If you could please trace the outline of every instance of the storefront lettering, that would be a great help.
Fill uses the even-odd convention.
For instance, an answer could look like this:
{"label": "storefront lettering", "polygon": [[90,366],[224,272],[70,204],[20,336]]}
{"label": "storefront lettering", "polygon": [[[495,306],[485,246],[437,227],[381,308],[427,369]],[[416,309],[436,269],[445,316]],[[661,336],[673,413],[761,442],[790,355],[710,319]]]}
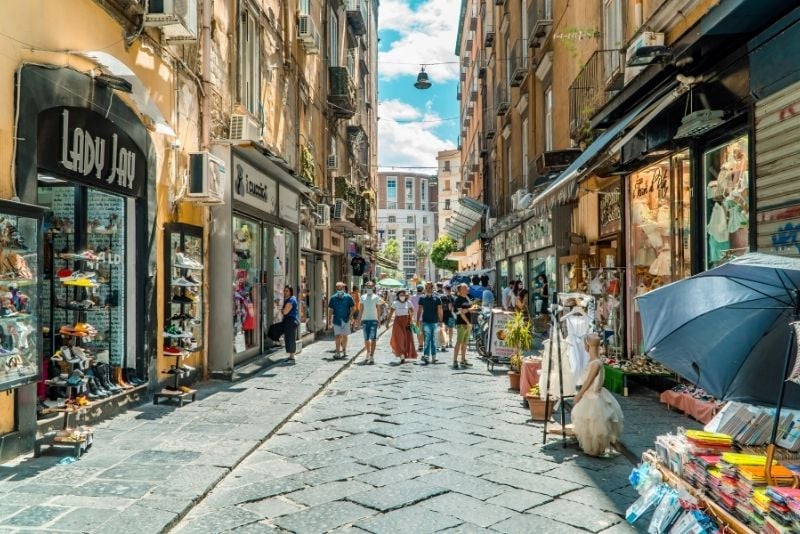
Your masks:
{"label": "storefront lettering", "polygon": [[791,223],[787,223],[787,224],[778,228],[771,237],[773,247],[778,250],[785,249],[792,246],[796,248],[799,254],[800,252],[800,242],[798,242],[797,236],[800,231],[800,224],[794,225]]}
{"label": "storefront lettering", "polygon": [[119,145],[117,133],[111,134],[111,159],[108,177],[103,177],[105,162],[106,139],[96,136],[92,136],[89,131],[79,127],[70,130],[69,121],[69,110],[65,108],[62,112],[62,143],[61,164],[67,170],[87,176],[93,173],[97,180],[104,180],[109,184],[115,184],[133,191],[136,166],[136,154]]}
{"label": "storefront lettering", "polygon": [[262,184],[258,184],[251,181],[247,181],[247,190],[249,194],[264,201],[266,201],[268,197],[266,187]]}
{"label": "storefront lettering", "polygon": [[644,196],[655,191],[660,199],[668,198],[669,194],[669,180],[663,167],[657,166],[654,170],[648,182],[646,174],[640,174],[637,178],[633,190],[633,196],[637,198]]}
{"label": "storefront lettering", "polygon": [[621,227],[621,220],[622,214],[621,209],[621,195],[620,186],[618,185],[613,188],[600,193],[599,207],[600,231],[602,235],[606,235],[610,233],[617,232]]}

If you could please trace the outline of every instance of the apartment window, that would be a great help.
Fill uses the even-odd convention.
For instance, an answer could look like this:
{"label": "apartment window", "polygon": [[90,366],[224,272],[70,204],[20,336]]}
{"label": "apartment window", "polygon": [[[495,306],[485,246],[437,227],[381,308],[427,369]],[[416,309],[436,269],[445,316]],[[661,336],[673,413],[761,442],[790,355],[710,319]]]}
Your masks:
{"label": "apartment window", "polygon": [[389,223],[396,223],[396,216],[391,215],[393,216],[388,216],[387,221]]}
{"label": "apartment window", "polygon": [[395,177],[388,177],[386,181],[386,187],[387,209],[396,209],[397,197],[397,181]]}
{"label": "apartment window", "polygon": [[239,96],[241,104],[252,114],[258,114],[260,87],[260,44],[259,39],[260,31],[256,16],[249,9],[245,9],[239,23]]}
{"label": "apartment window", "polygon": [[388,239],[396,239],[397,236],[396,229],[388,229],[387,231],[387,235]]}
{"label": "apartment window", "polygon": [[331,9],[330,12],[329,21],[329,66],[339,66],[339,41],[338,18],[335,10]]}
{"label": "apartment window", "polygon": [[446,172],[450,172],[451,168],[450,161],[448,160],[447,159],[444,163],[444,169],[442,169]]}
{"label": "apartment window", "polygon": [[427,181],[422,179],[420,189],[420,193],[421,209],[427,209]]}
{"label": "apartment window", "polygon": [[507,142],[506,147],[505,159],[506,171],[506,179],[509,184],[509,194],[513,195],[516,191],[511,190],[511,184],[516,181],[512,174],[511,149],[511,144]]}
{"label": "apartment window", "polygon": [[523,186],[527,188],[528,178],[528,120],[527,118],[522,121],[522,166]]}
{"label": "apartment window", "polygon": [[622,4],[622,0],[604,0],[603,5],[603,45],[605,50],[618,50],[623,47],[623,43]]}
{"label": "apartment window", "polygon": [[412,178],[406,178],[405,183],[405,205],[406,209],[413,209],[414,203],[414,182]]}
{"label": "apartment window", "polygon": [[545,120],[545,150],[549,151],[553,150],[553,95],[552,86],[548,86],[544,94]]}
{"label": "apartment window", "polygon": [[309,10],[309,4],[310,0],[300,0],[299,3],[299,8],[300,14],[304,15],[308,15],[310,13]]}
{"label": "apartment window", "polygon": [[521,34],[521,38],[527,39],[529,35],[528,33],[528,29],[527,6],[528,2],[524,0],[520,2],[520,6]]}
{"label": "apartment window", "polygon": [[414,224],[414,217],[412,216],[407,216],[407,220],[406,218],[407,224]]}
{"label": "apartment window", "polygon": [[450,210],[451,208],[451,199],[445,199],[444,204],[444,209],[446,210]]}
{"label": "apartment window", "polygon": [[422,224],[425,225],[427,224],[427,216],[423,216],[422,219]]}
{"label": "apartment window", "polygon": [[444,180],[443,184],[444,186],[444,191],[450,191],[450,180]]}

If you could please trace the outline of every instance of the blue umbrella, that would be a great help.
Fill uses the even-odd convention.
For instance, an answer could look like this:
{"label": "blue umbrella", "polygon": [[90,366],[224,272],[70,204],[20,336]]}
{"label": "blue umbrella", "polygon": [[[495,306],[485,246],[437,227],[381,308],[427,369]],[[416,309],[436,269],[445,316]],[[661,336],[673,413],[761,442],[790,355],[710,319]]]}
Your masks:
{"label": "blue umbrella", "polygon": [[644,336],[645,352],[652,358],[677,373],[692,380],[718,399],[777,406],[770,444],[774,444],[782,405],[800,408],[800,388],[785,386],[794,345],[794,330],[789,324],[800,316],[800,260],[751,252],[721,266],[663,287],[637,298]]}

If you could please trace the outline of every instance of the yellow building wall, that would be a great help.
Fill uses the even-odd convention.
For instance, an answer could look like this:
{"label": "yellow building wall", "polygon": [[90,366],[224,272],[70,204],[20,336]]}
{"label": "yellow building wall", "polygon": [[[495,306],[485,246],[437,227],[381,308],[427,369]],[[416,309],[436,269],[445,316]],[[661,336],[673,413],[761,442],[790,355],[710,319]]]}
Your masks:
{"label": "yellow building wall", "polygon": [[[198,150],[199,114],[199,100],[196,82],[189,73],[176,66],[184,51],[179,46],[164,50],[159,46],[157,30],[146,29],[143,36],[126,49],[121,25],[92,0],[70,0],[67,10],[61,0],[6,0],[3,4],[4,36],[0,37],[0,108],[0,198],[11,198],[14,193],[14,178],[11,171],[15,120],[15,72],[25,63],[70,67],[83,72],[99,72],[98,65],[79,54],[84,51],[100,51],[110,54],[130,68],[148,90],[148,96],[178,135],[174,138],[151,132],[151,139],[157,155],[157,220],[156,251],[158,280],[156,309],[159,332],[163,331],[165,281],[163,259],[163,223],[177,221],[205,226],[205,209],[184,203],[174,206],[170,203],[178,189],[177,178],[182,177],[187,165],[188,151]],[[158,335],[158,372],[169,367],[170,363],[161,356],[162,340]],[[215,17],[224,23],[226,6],[224,2],[215,2]],[[185,361],[191,365],[201,365],[205,354],[197,353]],[[7,403],[0,398],[0,413],[6,414]],[[170,146],[175,141],[180,142],[181,148],[174,151]],[[144,284],[144,273],[134,273],[140,282]],[[129,97],[118,93],[135,111]],[[224,32],[216,32],[223,38]]]}

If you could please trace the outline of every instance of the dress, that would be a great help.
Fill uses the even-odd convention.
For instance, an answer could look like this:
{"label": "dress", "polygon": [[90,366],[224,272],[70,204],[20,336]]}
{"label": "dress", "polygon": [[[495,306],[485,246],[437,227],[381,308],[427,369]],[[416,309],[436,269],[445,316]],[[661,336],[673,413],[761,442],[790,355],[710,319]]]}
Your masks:
{"label": "dress", "polygon": [[583,451],[587,454],[595,456],[602,455],[611,444],[616,442],[623,429],[624,417],[620,405],[610,392],[603,387],[604,377],[604,370],[601,360],[595,359],[590,362],[587,372],[591,369],[592,365],[599,366],[598,372],[592,384],[583,384],[587,389],[580,401],[574,407],[571,412],[571,416],[576,436]]}
{"label": "dress", "polygon": [[585,372],[586,367],[589,361],[589,355],[584,342],[584,337],[589,333],[591,325],[589,319],[586,315],[572,315],[564,318],[567,328],[567,335],[566,339],[569,350],[569,355],[570,365],[573,371],[574,383],[580,385]]}
{"label": "dress", "polygon": [[[543,342],[542,359],[542,368],[539,377],[540,399],[544,400],[549,396],[557,397],[562,391],[559,382],[560,377],[559,368],[563,378],[563,395],[568,396],[574,395],[576,391],[575,383],[569,356],[569,348],[565,338],[556,341],[557,329],[552,329],[551,337]],[[552,358],[553,364],[551,369],[550,363],[551,357],[551,343],[552,345]],[[548,390],[548,375],[550,381]],[[556,351],[560,348],[560,354]]]}
{"label": "dress", "polygon": [[411,314],[414,309],[409,301],[404,302],[396,301],[391,305],[395,312],[395,318],[390,341],[390,345],[395,355],[402,358],[411,359],[417,359],[414,336],[410,330],[411,320]]}

